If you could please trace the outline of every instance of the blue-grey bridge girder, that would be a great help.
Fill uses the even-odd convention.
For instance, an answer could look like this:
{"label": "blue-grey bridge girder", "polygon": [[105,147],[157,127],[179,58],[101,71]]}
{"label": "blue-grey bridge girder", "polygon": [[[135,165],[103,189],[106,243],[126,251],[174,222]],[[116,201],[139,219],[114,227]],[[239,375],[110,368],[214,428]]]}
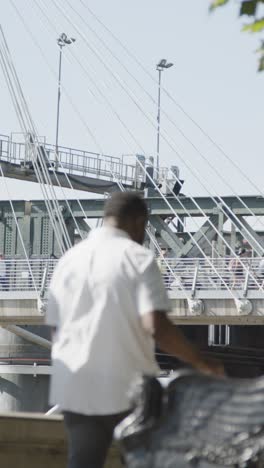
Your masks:
{"label": "blue-grey bridge girder", "polygon": [[[29,255],[43,255],[58,254],[58,250],[44,200],[27,201],[15,200],[13,204],[26,247]],[[164,221],[168,217],[172,218],[172,211],[163,198],[154,197],[146,198],[150,219],[156,219],[156,229],[165,241],[172,249],[177,256],[196,256],[199,249],[192,245],[192,241],[188,241],[188,233],[174,234]],[[22,247],[17,235],[15,222],[13,218],[10,201],[0,201],[0,249],[7,255],[17,255],[22,254]],[[101,199],[88,199],[80,200],[82,209],[78,200],[68,200],[75,218],[82,230],[86,231],[87,227],[84,217],[91,218],[102,218],[105,200]],[[214,239],[216,233],[211,224],[215,225],[216,219],[222,212],[214,206],[212,199],[205,197],[196,197],[195,201],[212,221],[206,223],[194,236],[198,243],[204,241],[203,231],[210,240]],[[177,215],[182,218],[187,217],[186,210],[191,217],[200,216],[200,211],[189,197],[181,197],[180,202],[171,196],[168,201]],[[243,200],[256,215],[264,216],[264,201],[263,197],[243,196]],[[238,217],[249,214],[236,197],[223,197],[226,204]],[[65,200],[59,200],[63,215],[71,238],[74,236],[74,223]],[[181,241],[178,237],[184,238],[187,242],[183,247]],[[263,243],[258,240],[260,236],[254,235],[256,242]],[[241,223],[245,225],[246,221],[241,217]],[[243,238],[249,237],[246,230]],[[262,251],[255,249],[261,256]],[[232,217],[232,212],[227,214]],[[211,251],[208,243],[207,247]]]}
{"label": "blue-grey bridge girder", "polygon": [[[191,216],[201,216],[201,212],[195,205],[193,201],[188,197],[181,197],[180,202],[171,196],[167,199],[175,212],[180,216],[184,217]],[[85,199],[80,201],[87,218],[99,218],[103,217],[104,199]],[[169,216],[173,214],[163,198],[154,197],[152,198],[147,198],[146,201],[150,215],[156,215],[164,217]],[[264,198],[256,196],[242,196],[243,201],[247,204],[252,212],[257,216],[264,216]],[[195,201],[203,210],[208,217],[219,213],[219,209],[215,205],[210,197],[195,197]],[[225,202],[236,215],[241,216],[250,216],[248,210],[240,204],[236,197],[228,196],[223,198]],[[45,204],[43,200],[35,200],[31,202],[32,208],[31,216],[37,216],[46,214]],[[77,200],[68,200],[75,217],[83,218],[84,216]],[[16,213],[23,215],[25,211],[25,201],[19,200],[13,202]],[[10,203],[7,201],[0,201],[0,216],[6,212],[10,212]],[[66,201],[61,199],[60,204],[65,207],[65,213],[67,213]],[[186,209],[189,214],[187,216]]]}
{"label": "blue-grey bridge girder", "polygon": [[[190,197],[180,196],[180,200],[176,199],[173,197],[167,197],[169,203],[179,216],[185,217],[189,215],[194,216],[201,216],[200,208],[208,216],[214,215],[219,213],[219,205],[222,205],[222,201],[216,197],[213,199],[209,197],[194,197],[195,203]],[[160,215],[172,215],[171,209],[164,200],[163,198],[154,197],[146,199],[151,215],[157,214]],[[241,198],[245,204],[257,216],[264,216],[264,198],[260,196],[241,196]],[[250,216],[249,210],[243,206],[236,196],[223,196],[221,198],[228,207],[237,215],[246,216]],[[198,209],[196,205],[197,203],[200,209]]]}
{"label": "blue-grey bridge girder", "polygon": [[186,257],[191,257],[193,258],[201,256],[201,252],[197,245],[198,244],[203,252],[209,246],[209,242],[211,243],[214,238],[216,237],[217,233],[216,231],[218,226],[218,222],[219,216],[217,215],[211,215],[200,228],[193,236],[193,240],[191,237],[184,246],[183,244],[181,248],[177,253],[177,258]]}
{"label": "blue-grey bridge girder", "polygon": [[[86,199],[80,200],[83,210],[80,208],[79,200],[68,200],[74,215],[77,218],[84,218],[83,211],[84,211],[87,218],[99,218],[103,217],[104,204],[105,200],[102,198],[100,199]],[[172,197],[167,197],[169,203],[178,216],[186,217],[189,216],[201,216],[201,211],[195,205],[191,198],[187,197],[181,197],[180,202],[176,199]],[[172,216],[173,212],[164,199],[160,197],[145,198],[149,211],[149,215],[156,215],[164,217]],[[256,216],[264,216],[264,198],[256,196],[241,196],[244,202]],[[208,217],[219,213],[219,208],[216,207],[212,199],[207,197],[195,197],[195,201]],[[228,207],[238,216],[251,216],[246,208],[242,206],[238,199],[232,196],[222,197]],[[45,201],[41,200],[35,200],[30,202],[32,205],[31,216],[46,215]],[[13,203],[17,215],[24,215],[25,211],[25,205],[26,201],[20,200],[14,200]],[[7,215],[11,210],[9,200],[4,201],[0,201],[0,218]],[[71,214],[68,212],[65,200],[60,200],[59,202],[63,208],[65,206],[65,218]],[[228,212],[229,218],[232,214]]]}
{"label": "blue-grey bridge girder", "polygon": [[[190,197],[180,197],[180,201],[179,201],[173,197],[168,197],[167,199],[175,212],[180,216],[184,217],[191,216],[201,216],[201,212]],[[146,201],[150,215],[157,215],[165,217],[173,214],[170,207],[169,207],[164,199],[160,197],[153,197],[151,198],[146,198]],[[91,200],[85,200],[81,201],[83,207],[87,217],[102,217],[103,213],[104,199],[95,199]],[[246,205],[250,207],[251,211],[257,216],[264,216],[264,197],[244,196],[242,198]],[[208,217],[219,213],[219,209],[210,197],[195,197],[195,201]],[[223,197],[223,199],[227,205],[236,215],[249,216],[248,210],[244,207],[241,204],[237,198],[232,196],[228,197]],[[78,206],[78,202],[74,199],[71,203],[75,216],[82,216],[82,212]]]}
{"label": "blue-grey bridge girder", "polygon": [[[195,205],[191,198],[187,197],[180,197],[180,202],[173,197],[168,197],[167,199],[175,212],[180,216],[184,217],[191,216],[201,216],[201,212]],[[149,215],[156,215],[164,217],[169,216],[171,217],[173,213],[163,198],[159,197],[145,198],[149,211]],[[106,200],[102,199],[81,199],[80,201],[87,218],[99,218],[103,217],[104,201]],[[256,216],[264,216],[264,198],[256,196],[241,196],[244,202]],[[212,199],[208,197],[195,197],[195,201],[208,217],[219,213],[219,208],[216,207]],[[242,206],[238,199],[232,196],[224,196],[223,199],[230,209],[238,216],[251,216],[246,208]],[[32,205],[31,216],[46,215],[45,202],[42,200],[33,200]],[[83,212],[79,205],[79,201],[74,199],[68,201],[75,217],[84,218]],[[15,210],[17,214],[24,215],[25,211],[25,200],[13,200]],[[0,201],[0,217],[11,211],[9,200],[4,201]],[[65,207],[65,213],[67,213],[67,209],[65,200],[59,200],[60,204]]]}
{"label": "blue-grey bridge girder", "polygon": [[151,215],[149,220],[151,225],[155,228],[156,232],[158,232],[160,236],[168,247],[171,248],[175,255],[176,257],[180,251],[182,247],[182,242],[180,238],[178,238],[177,233],[173,232],[160,216],[156,215],[152,216]]}

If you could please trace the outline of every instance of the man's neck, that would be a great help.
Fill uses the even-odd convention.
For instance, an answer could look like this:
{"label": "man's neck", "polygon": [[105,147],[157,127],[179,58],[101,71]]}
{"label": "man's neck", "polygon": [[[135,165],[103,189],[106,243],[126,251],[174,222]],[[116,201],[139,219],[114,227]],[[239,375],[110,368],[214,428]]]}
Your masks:
{"label": "man's neck", "polygon": [[116,218],[112,217],[108,217],[104,219],[103,225],[107,227],[117,228],[118,229],[123,229],[120,226],[120,224]]}
{"label": "man's neck", "polygon": [[118,229],[126,233],[128,236],[132,238],[131,234],[128,229],[127,229],[125,225],[121,224],[116,218],[112,217],[108,217],[104,219],[104,223],[103,225],[107,227]]}

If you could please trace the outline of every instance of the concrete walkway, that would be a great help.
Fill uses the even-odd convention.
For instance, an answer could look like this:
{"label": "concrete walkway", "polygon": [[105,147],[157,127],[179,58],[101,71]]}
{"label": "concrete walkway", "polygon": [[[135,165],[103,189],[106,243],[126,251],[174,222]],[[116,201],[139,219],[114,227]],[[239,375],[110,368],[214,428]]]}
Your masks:
{"label": "concrete walkway", "polygon": [[[47,417],[42,414],[22,413],[0,413],[0,466],[4,468],[66,468],[66,455],[67,447],[63,425],[61,416],[51,416]],[[105,468],[121,468],[117,449],[113,446]]]}

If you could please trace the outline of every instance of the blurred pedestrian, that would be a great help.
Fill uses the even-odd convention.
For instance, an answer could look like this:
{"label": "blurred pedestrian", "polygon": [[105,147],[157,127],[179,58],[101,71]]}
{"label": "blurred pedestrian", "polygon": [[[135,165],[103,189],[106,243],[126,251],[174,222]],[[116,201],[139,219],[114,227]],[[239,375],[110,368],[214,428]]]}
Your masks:
{"label": "blurred pedestrian", "polygon": [[0,253],[0,285],[2,290],[5,291],[7,290],[7,279],[6,275],[7,271],[5,259],[3,253]]}
{"label": "blurred pedestrian", "polygon": [[166,314],[170,306],[157,263],[152,252],[142,246],[147,222],[147,207],[143,199],[135,193],[115,193],[106,201],[104,225],[90,233],[88,237],[66,253],[59,261],[51,283],[47,313],[47,323],[55,329],[52,352],[53,368],[50,403],[59,405],[64,414],[69,444],[68,468],[102,468],[112,439],[114,427],[128,412],[130,408],[128,393],[131,384],[138,374],[156,375],[159,371],[155,358],[155,339],[160,349],[185,361],[200,370],[209,373],[222,373],[222,367],[210,361],[203,359],[199,351],[188,342],[177,327],[173,326]]}
{"label": "blurred pedestrian", "polygon": [[257,274],[258,278],[260,278],[261,282],[261,286],[263,289],[264,285],[264,258],[262,257],[259,264]]}
{"label": "blurred pedestrian", "polygon": [[247,263],[244,259],[248,257],[247,252],[247,251],[244,247],[240,247],[237,252],[237,256],[232,258],[229,264],[229,270],[231,271],[232,275],[231,289],[238,288],[236,287],[241,287],[243,282],[245,270]]}

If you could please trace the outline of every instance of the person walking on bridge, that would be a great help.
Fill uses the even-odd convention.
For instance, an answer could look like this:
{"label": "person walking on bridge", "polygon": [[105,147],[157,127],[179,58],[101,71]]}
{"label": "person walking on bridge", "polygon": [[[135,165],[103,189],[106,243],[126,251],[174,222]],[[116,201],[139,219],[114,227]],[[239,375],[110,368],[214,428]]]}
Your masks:
{"label": "person walking on bridge", "polygon": [[6,273],[7,275],[7,269],[5,259],[3,254],[1,252],[0,255],[0,286],[3,291],[5,291],[8,289],[7,286],[7,278]]}
{"label": "person walking on bridge", "polygon": [[139,374],[157,375],[159,368],[155,360],[154,343],[156,341],[160,349],[183,360],[202,372],[222,374],[222,367],[215,363],[205,360],[197,349],[187,341],[178,328],[172,325],[166,314],[170,307],[168,299],[154,255],[143,246],[145,229],[148,217],[147,207],[144,201],[137,193],[113,193],[113,196],[106,201],[103,227],[93,230],[87,238],[67,252],[59,261],[51,281],[47,313],[47,324],[55,328],[52,351],[53,371],[51,385],[50,404],[58,404],[63,412],[69,443],[68,468],[102,468],[112,441],[114,428],[128,413],[130,406],[128,394],[131,384]]}

